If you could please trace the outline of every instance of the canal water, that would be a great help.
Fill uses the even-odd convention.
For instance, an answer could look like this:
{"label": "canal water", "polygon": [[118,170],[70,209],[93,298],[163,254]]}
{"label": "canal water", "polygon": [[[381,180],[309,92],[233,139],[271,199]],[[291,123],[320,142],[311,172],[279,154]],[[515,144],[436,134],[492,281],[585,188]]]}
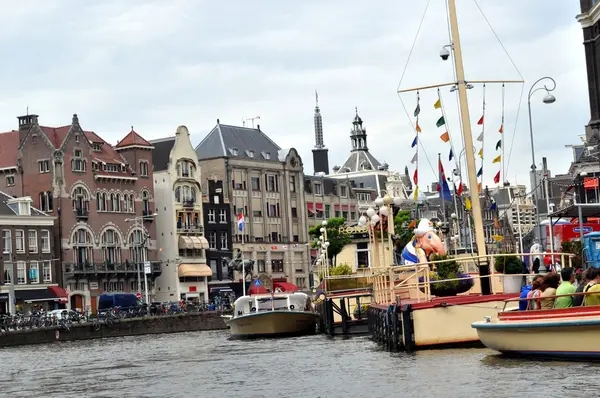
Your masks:
{"label": "canal water", "polygon": [[366,397],[371,398],[386,397],[592,397],[599,396],[595,375],[600,369],[600,365],[587,363],[548,362],[508,359],[484,349],[430,350],[411,354],[387,353],[365,337],[344,339],[319,336],[277,340],[229,341],[227,331],[142,336],[0,349],[0,397],[269,397]]}

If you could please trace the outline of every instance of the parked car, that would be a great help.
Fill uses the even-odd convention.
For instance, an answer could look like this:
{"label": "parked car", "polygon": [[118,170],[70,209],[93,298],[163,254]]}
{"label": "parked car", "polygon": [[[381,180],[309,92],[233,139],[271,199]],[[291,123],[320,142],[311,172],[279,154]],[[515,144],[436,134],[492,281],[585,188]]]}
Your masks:
{"label": "parked car", "polygon": [[118,307],[122,309],[126,309],[134,307],[138,307],[138,300],[136,294],[130,293],[107,293],[99,296],[98,301],[98,313],[102,313],[114,308]]}

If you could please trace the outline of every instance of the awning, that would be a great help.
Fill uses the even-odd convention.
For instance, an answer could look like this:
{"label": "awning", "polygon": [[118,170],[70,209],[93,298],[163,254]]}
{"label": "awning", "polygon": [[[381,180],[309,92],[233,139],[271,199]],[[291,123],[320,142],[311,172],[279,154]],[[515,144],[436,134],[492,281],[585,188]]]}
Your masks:
{"label": "awning", "polygon": [[203,236],[199,236],[198,239],[200,240],[202,247],[202,249],[204,249],[208,250],[210,248],[208,240]]}
{"label": "awning", "polygon": [[262,285],[257,286],[253,284],[252,284],[248,291],[249,296],[250,295],[257,294],[266,294],[270,292]]}
{"label": "awning", "polygon": [[192,241],[193,247],[193,248],[197,250],[201,250],[202,248],[202,243],[199,238],[200,237],[193,236],[188,238]]}
{"label": "awning", "polygon": [[348,211],[349,209],[349,205],[342,205],[342,210],[344,211]]}
{"label": "awning", "polygon": [[207,277],[212,276],[212,271],[210,267],[205,264],[180,264],[178,268],[178,277]]}
{"label": "awning", "polygon": [[339,210],[340,206],[339,204],[334,204],[334,208],[335,210]]}
{"label": "awning", "polygon": [[314,214],[315,212],[314,208],[314,204],[311,202],[307,202],[307,208],[308,212]]}
{"label": "awning", "polygon": [[291,283],[287,282],[273,282],[273,288],[275,289],[279,288],[280,289],[284,292],[296,292],[299,290],[297,286]]}
{"label": "awning", "polygon": [[195,292],[191,293],[186,293],[186,298],[199,298],[199,294],[198,292]]}
{"label": "awning", "polygon": [[58,298],[47,288],[41,289],[17,290],[15,290],[15,295],[17,300],[26,302],[28,303],[40,301],[53,301]]}
{"label": "awning", "polygon": [[69,296],[65,289],[61,287],[57,286],[51,286],[47,288],[53,295],[61,301],[64,302],[68,301]]}
{"label": "awning", "polygon": [[549,214],[549,217],[553,218],[553,224],[556,220],[554,219],[565,217],[572,218],[579,217],[579,208],[581,208],[581,216],[585,218],[588,217],[596,217],[600,216],[600,204],[591,204],[579,203],[564,208]]}
{"label": "awning", "polygon": [[194,249],[193,241],[188,237],[186,236],[181,236],[180,235],[178,244],[180,249],[190,249],[190,250]]}
{"label": "awning", "polygon": [[212,287],[210,288],[210,292],[220,293],[223,292],[233,292],[233,291],[230,287],[226,286],[227,287]]}
{"label": "awning", "polygon": [[315,206],[316,206],[316,210],[319,211],[323,211],[323,203],[316,203]]}

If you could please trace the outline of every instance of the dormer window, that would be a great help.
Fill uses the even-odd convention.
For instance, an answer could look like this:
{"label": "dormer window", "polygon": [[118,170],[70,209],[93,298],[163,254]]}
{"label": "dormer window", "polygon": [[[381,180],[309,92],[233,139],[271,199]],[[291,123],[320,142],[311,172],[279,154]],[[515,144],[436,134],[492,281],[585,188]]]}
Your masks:
{"label": "dormer window", "polygon": [[238,155],[238,149],[236,148],[228,148],[228,149],[231,154],[231,155],[236,156]]}
{"label": "dormer window", "polygon": [[120,168],[119,165],[113,164],[105,164],[103,165],[104,171],[111,172],[119,172]]}
{"label": "dormer window", "polygon": [[268,161],[271,157],[270,153],[268,152],[261,152],[261,154],[265,160],[266,158]]}
{"label": "dormer window", "polygon": [[348,196],[347,187],[346,185],[341,185],[340,188],[340,194],[342,198],[346,198]]}
{"label": "dormer window", "polygon": [[245,151],[248,157],[253,158],[254,158],[254,151],[252,150],[247,150]]}
{"label": "dormer window", "polygon": [[121,167],[121,172],[126,172],[126,166],[122,164]]}
{"label": "dormer window", "polygon": [[101,152],[101,144],[99,143],[93,143],[92,147],[93,151],[100,152]]}

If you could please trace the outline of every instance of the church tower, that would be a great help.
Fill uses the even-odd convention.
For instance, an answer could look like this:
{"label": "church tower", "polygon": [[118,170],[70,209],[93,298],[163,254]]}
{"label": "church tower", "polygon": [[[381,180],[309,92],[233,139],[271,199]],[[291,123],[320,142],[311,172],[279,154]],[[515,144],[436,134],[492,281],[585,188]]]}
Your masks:
{"label": "church tower", "polygon": [[329,174],[328,151],[324,144],[323,134],[322,119],[318,102],[318,93],[315,91],[316,100],[316,104],[314,112],[315,145],[314,149],[312,150],[313,154],[313,166],[315,175],[320,172],[327,174]]}

